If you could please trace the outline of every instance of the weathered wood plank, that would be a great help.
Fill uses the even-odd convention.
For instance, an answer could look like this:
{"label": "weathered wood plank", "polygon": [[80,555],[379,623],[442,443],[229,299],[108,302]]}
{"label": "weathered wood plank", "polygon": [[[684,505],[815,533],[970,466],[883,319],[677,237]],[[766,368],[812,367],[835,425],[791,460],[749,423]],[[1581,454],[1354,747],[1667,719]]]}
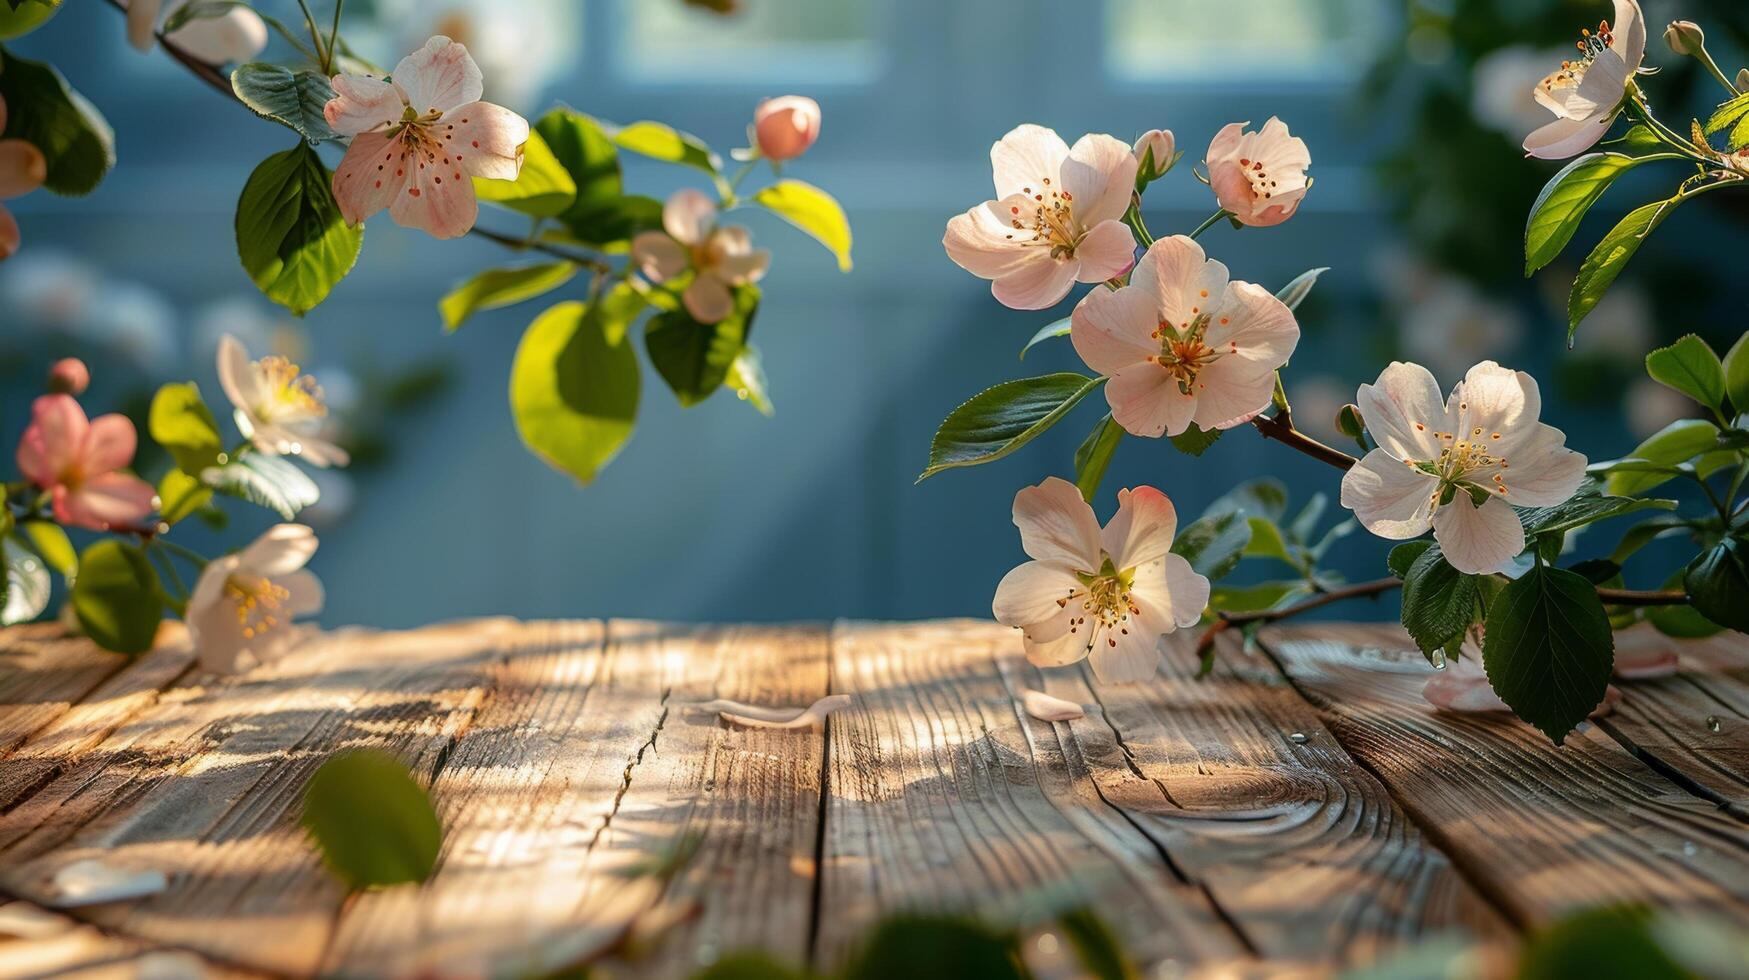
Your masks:
{"label": "weathered wood plank", "polygon": [[884,914],[903,909],[1000,911],[1045,893],[1086,904],[1107,919],[1136,957],[1146,962],[1244,959],[1247,953],[1198,888],[1179,877],[1147,838],[1102,797],[1088,768],[1112,764],[1108,758],[1089,760],[1061,727],[1026,715],[1008,678],[1028,676],[1016,633],[984,621],[896,625],[842,624],[834,629],[832,690],[855,696],[853,706],[832,716],[828,737],[830,759],[816,965],[825,969],[842,961],[865,931]]}
{"label": "weathered wood plank", "polygon": [[0,977],[18,980],[55,977],[82,980],[145,978],[202,977],[212,980],[261,976],[214,965],[191,952],[153,947],[134,940],[115,937],[83,922],[23,902],[0,899]]}
{"label": "weathered wood plank", "polygon": [[1261,638],[1295,683],[1316,704],[1342,744],[1385,782],[1396,798],[1469,878],[1520,924],[1539,924],[1571,909],[1610,902],[1643,902],[1680,911],[1704,912],[1749,924],[1749,828],[1710,802],[1686,792],[1588,723],[1557,748],[1531,727],[1504,715],[1468,715],[1437,711],[1420,696],[1431,669],[1396,627],[1345,625],[1266,630]]}
{"label": "weathered wood plank", "polygon": [[83,638],[71,635],[59,623],[47,622],[0,629],[0,758],[4,758],[32,735],[56,720],[106,679],[124,667],[129,658],[102,650]]}

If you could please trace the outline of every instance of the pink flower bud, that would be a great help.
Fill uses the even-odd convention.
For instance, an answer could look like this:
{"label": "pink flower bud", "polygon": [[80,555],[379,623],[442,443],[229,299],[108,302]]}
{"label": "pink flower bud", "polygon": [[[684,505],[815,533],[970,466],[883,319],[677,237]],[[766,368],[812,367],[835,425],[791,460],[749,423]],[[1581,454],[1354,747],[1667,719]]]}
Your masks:
{"label": "pink flower bud", "polygon": [[818,137],[821,123],[821,109],[813,99],[803,96],[788,95],[763,101],[755,110],[754,123],[755,140],[760,154],[770,160],[779,161],[795,158],[807,151]]}
{"label": "pink flower bud", "polygon": [[1162,175],[1171,165],[1175,152],[1175,139],[1172,131],[1155,129],[1143,134],[1134,144],[1133,151],[1139,164],[1150,167],[1145,176],[1152,179]]}
{"label": "pink flower bud", "polygon": [[54,364],[49,373],[46,387],[50,392],[77,396],[83,394],[88,387],[90,379],[89,371],[84,362],[77,358],[64,358]]}

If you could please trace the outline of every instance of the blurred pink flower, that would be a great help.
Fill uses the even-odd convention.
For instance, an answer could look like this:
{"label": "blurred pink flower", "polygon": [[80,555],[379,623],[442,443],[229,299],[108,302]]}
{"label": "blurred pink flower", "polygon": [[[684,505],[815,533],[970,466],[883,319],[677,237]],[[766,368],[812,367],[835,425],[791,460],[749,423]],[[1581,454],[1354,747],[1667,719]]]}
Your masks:
{"label": "blurred pink flower", "polygon": [[76,396],[83,394],[89,384],[90,378],[89,371],[84,362],[77,358],[65,358],[56,362],[51,368],[48,379],[48,386],[51,392]]}
{"label": "blurred pink flower", "polygon": [[769,160],[780,161],[796,158],[807,151],[818,138],[822,119],[820,107],[813,99],[804,96],[788,95],[762,101],[756,109],[754,116],[754,134],[760,154]]}
{"label": "blurred pink flower", "polygon": [[324,108],[325,119],[335,131],[353,140],[333,179],[333,193],[347,222],[356,224],[387,207],[395,223],[421,229],[440,239],[467,234],[477,220],[477,200],[470,177],[511,180],[519,176],[529,125],[523,117],[498,105],[480,101],[483,76],[463,45],[435,35],[419,50],[401,60],[389,80],[373,75],[336,75],[332,81],[336,95]]}
{"label": "blurred pink flower", "polygon": [[1583,152],[1599,141],[1608,130],[1624,100],[1626,91],[1643,59],[1646,40],[1644,17],[1636,0],[1615,0],[1615,26],[1603,21],[1596,32],[1585,30],[1578,44],[1580,58],[1563,62],[1561,68],[1545,77],[1534,89],[1535,100],[1557,117],[1525,138],[1523,147],[1530,156],[1546,159],[1563,159]]}
{"label": "blurred pink flower", "polygon": [[50,492],[56,521],[100,531],[142,520],[158,505],[154,487],[139,478],[118,471],[132,462],[138,440],[133,423],[120,414],[109,414],[90,421],[77,401],[68,394],[51,394],[38,397],[33,404],[32,421],[23,434],[17,452],[17,464],[24,477],[41,490]]}
{"label": "blurred pink flower", "polygon": [[[41,186],[46,177],[46,161],[41,151],[34,145],[24,140],[14,138],[0,140],[0,200],[21,196]],[[19,227],[9,211],[0,205],[0,260],[4,260],[16,253],[21,239]],[[7,109],[4,99],[0,97],[0,131],[6,127]]]}
{"label": "blurred pink flower", "polygon": [[1294,215],[1311,183],[1304,174],[1311,161],[1305,141],[1291,135],[1287,126],[1274,116],[1257,132],[1244,132],[1245,123],[1229,123],[1213,139],[1206,155],[1210,183],[1222,208],[1232,213],[1239,222],[1251,226],[1274,226]]}
{"label": "blurred pink flower", "polygon": [[[266,48],[269,39],[267,25],[257,13],[243,3],[221,8],[209,15],[194,17],[166,35],[167,40],[196,59],[211,65],[250,62]],[[130,0],[127,4],[127,30],[130,43],[139,51],[149,51],[155,44],[161,9],[166,19],[193,0],[176,0],[166,7],[161,0]]]}
{"label": "blurred pink flower", "polygon": [[669,280],[691,268],[695,276],[681,297],[689,314],[701,323],[715,324],[734,311],[733,287],[760,280],[770,265],[769,250],[752,248],[750,235],[742,226],[717,226],[717,207],[706,194],[687,187],[670,196],[663,209],[664,231],[648,231],[636,235],[631,244],[632,257],[645,276],[658,283]]}

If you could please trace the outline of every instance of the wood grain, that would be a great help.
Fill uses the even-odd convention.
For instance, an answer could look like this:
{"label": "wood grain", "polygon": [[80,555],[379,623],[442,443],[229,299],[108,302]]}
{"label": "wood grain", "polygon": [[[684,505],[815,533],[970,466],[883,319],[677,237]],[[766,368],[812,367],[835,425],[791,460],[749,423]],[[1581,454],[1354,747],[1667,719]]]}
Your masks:
{"label": "wood grain", "polygon": [[1343,625],[1266,630],[1261,639],[1296,685],[1317,705],[1340,742],[1383,781],[1403,807],[1490,899],[1520,925],[1542,924],[1565,911],[1610,902],[1644,902],[1682,912],[1702,912],[1749,925],[1749,828],[1710,801],[1691,795],[1588,722],[1557,748],[1537,731],[1509,716],[1460,714],[1435,710],[1420,695],[1432,669],[1396,627]]}

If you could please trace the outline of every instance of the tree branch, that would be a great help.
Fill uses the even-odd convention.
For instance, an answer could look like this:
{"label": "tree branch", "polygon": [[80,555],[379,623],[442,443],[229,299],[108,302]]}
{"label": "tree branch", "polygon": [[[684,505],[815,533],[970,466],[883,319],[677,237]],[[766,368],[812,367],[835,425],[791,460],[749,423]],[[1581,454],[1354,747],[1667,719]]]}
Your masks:
{"label": "tree branch", "polygon": [[1284,411],[1275,416],[1258,416],[1252,420],[1252,424],[1263,437],[1275,440],[1313,458],[1345,471],[1353,467],[1358,462],[1353,456],[1324,444],[1306,435],[1293,427],[1290,415]]}

